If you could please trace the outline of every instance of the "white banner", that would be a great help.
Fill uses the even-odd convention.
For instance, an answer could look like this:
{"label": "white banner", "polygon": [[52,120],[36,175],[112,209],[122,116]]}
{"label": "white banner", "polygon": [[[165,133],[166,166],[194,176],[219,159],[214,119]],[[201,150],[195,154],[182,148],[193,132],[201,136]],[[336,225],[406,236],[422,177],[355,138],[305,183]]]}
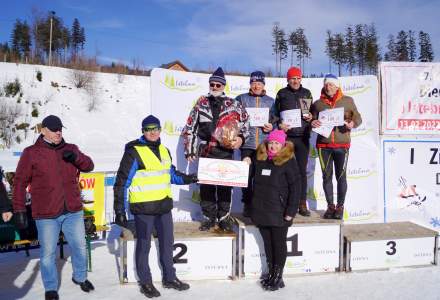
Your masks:
{"label": "white banner", "polygon": [[[355,76],[340,78],[344,93],[353,97],[363,119],[363,123],[359,128],[352,130],[352,143],[347,171],[348,177],[348,191],[346,199],[346,212],[343,220],[351,222],[374,221],[382,217],[382,203],[378,203],[378,163],[379,155],[378,132],[378,85],[376,76]],[[152,102],[152,113],[161,119],[163,129],[161,139],[165,146],[169,148],[173,157],[173,162],[179,170],[193,172],[197,171],[197,164],[188,165],[184,155],[182,138],[180,135],[190,111],[198,98],[208,92],[208,79],[211,74],[204,74],[161,69],[153,69],[151,74]],[[173,213],[174,218],[179,221],[188,221],[201,218],[201,212],[198,204],[199,196],[197,186],[193,185],[189,188],[180,186],[173,186],[173,196],[176,201]],[[310,206],[314,209],[323,209],[327,207],[322,188],[322,177],[315,149],[312,149],[308,167],[308,197]],[[240,94],[248,92],[249,88],[249,78],[245,76],[226,76],[227,82],[225,90],[227,95],[234,98]],[[266,78],[266,91],[268,95],[275,98],[277,92],[287,84],[286,78]],[[323,82],[323,78],[304,78],[302,82],[303,86],[310,89],[315,100],[319,97]],[[241,211],[241,192],[239,188],[234,188],[232,211]],[[310,145],[314,145],[314,136]],[[367,188],[369,193],[364,193]]]}
{"label": "white banner", "polygon": [[434,139],[414,140],[393,138],[384,140],[382,145],[383,157],[383,189],[385,213],[384,218],[384,222],[397,221],[412,221],[439,231],[440,227],[440,146],[439,148],[440,139]]}
{"label": "white banner", "polygon": [[382,123],[382,134],[440,134],[440,106],[439,102],[440,92],[440,63],[422,63],[400,62],[385,62],[380,64],[380,70],[382,89],[382,110],[383,114]]}
{"label": "white banner", "polygon": [[425,237],[423,238],[400,239],[388,240],[351,242],[350,263],[351,270],[361,270],[408,266],[427,265],[434,264],[434,259],[435,237]]}
{"label": "white banner", "polygon": [[[183,280],[228,279],[232,276],[234,271],[232,267],[233,258],[232,258],[234,238],[230,237],[222,237],[220,238],[209,238],[203,239],[181,240],[177,239],[174,244],[174,265],[177,277]],[[136,244],[135,241],[127,241],[127,250],[126,254],[127,270],[127,278],[128,282],[138,282],[137,272],[136,274],[135,251]],[[151,245],[149,259],[149,264],[153,281],[161,281],[162,277],[160,267],[159,269],[158,242],[156,238]]]}
{"label": "white banner", "polygon": [[[332,225],[302,226],[290,226],[287,236],[287,257],[284,274],[308,273],[323,272],[334,272],[339,266],[340,234],[340,224]],[[258,229],[254,226],[246,226],[244,233],[244,271],[245,275],[260,275],[262,271],[267,273],[266,266],[267,268],[263,241]]]}

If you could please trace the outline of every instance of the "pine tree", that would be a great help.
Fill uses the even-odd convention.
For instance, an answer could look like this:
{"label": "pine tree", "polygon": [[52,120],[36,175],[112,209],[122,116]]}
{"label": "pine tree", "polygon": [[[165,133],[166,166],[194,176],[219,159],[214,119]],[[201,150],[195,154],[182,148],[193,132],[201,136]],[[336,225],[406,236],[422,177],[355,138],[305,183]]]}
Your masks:
{"label": "pine tree", "polygon": [[291,56],[290,65],[293,66],[294,64],[293,60],[294,56],[294,52],[295,54],[298,48],[299,42],[298,38],[297,33],[298,32],[294,31],[289,34],[288,43],[290,45],[291,51]]}
{"label": "pine tree", "polygon": [[407,61],[409,60],[408,51],[408,36],[406,32],[402,30],[400,31],[399,31],[397,36],[395,46],[396,44],[396,60],[399,61]]}
{"label": "pine tree", "polygon": [[358,24],[355,26],[354,43],[356,61],[358,66],[358,73],[362,75],[364,74],[365,65],[366,47],[365,29],[365,25],[363,24]]}
{"label": "pine tree", "polygon": [[414,32],[411,30],[409,30],[407,34],[408,36],[408,53],[409,61],[414,62],[416,59],[416,43],[414,35]]}
{"label": "pine tree", "polygon": [[385,61],[397,61],[396,46],[394,38],[394,37],[391,33],[388,37],[387,47],[388,51],[385,53],[384,57]]}
{"label": "pine tree", "polygon": [[333,36],[330,30],[327,30],[326,32],[327,36],[326,41],[325,53],[326,53],[329,59],[329,73],[333,72],[332,71],[331,65],[332,59],[334,55],[334,44]]}
{"label": "pine tree", "polygon": [[306,58],[310,58],[311,54],[311,51],[307,38],[304,33],[304,29],[300,27],[290,34],[289,37],[288,41],[291,46],[291,65],[294,65],[293,60],[293,56],[295,52],[298,65],[300,65],[304,71],[305,61]]}
{"label": "pine tree", "polygon": [[273,53],[275,56],[275,72],[278,72],[279,52],[279,34],[280,30],[281,30],[279,26],[279,22],[275,22],[272,28],[272,39],[273,37],[272,43],[272,47]]}
{"label": "pine tree", "polygon": [[18,19],[17,19],[14,24],[11,36],[11,51],[13,55],[19,58],[21,58],[20,45],[21,37],[22,29],[21,31],[22,26],[22,22]]}
{"label": "pine tree", "polygon": [[354,36],[353,29],[350,25],[346,27],[345,40],[345,50],[347,67],[349,71],[350,76],[353,75],[353,71],[355,66],[356,61],[355,57],[354,40]]}
{"label": "pine tree", "polygon": [[81,27],[78,19],[76,18],[75,18],[72,25],[71,34],[71,43],[72,55],[76,57],[77,54],[81,45]]}
{"label": "pine tree", "polygon": [[381,59],[381,57],[379,49],[377,33],[374,23],[371,24],[371,25],[367,27],[366,36],[366,51],[365,62],[370,74],[377,74],[377,69],[378,63]]}
{"label": "pine tree", "polygon": [[422,62],[429,62],[433,61],[434,57],[434,53],[432,47],[429,34],[425,32],[421,31],[419,33],[419,43],[420,51],[419,60]]}
{"label": "pine tree", "polygon": [[338,76],[342,76],[342,68],[346,61],[346,57],[344,39],[343,35],[340,33],[334,35],[333,39],[334,43],[334,53],[333,60],[338,66]]}
{"label": "pine tree", "polygon": [[279,69],[278,71],[280,75],[281,73],[281,67],[282,61],[286,59],[287,58],[288,50],[288,45],[285,32],[282,28],[281,30],[280,28],[278,40],[279,39],[278,45],[279,47]]}

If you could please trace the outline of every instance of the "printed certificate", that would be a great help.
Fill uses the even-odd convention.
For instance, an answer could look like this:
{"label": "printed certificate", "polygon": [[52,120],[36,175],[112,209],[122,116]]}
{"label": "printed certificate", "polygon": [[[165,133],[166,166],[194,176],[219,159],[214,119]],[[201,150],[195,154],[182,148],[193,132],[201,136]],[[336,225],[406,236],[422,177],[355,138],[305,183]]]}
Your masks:
{"label": "printed certificate", "polygon": [[247,187],[248,183],[249,169],[249,165],[245,162],[241,161],[221,159],[203,158],[199,158],[198,167],[198,183],[205,184],[219,185],[228,186]]}

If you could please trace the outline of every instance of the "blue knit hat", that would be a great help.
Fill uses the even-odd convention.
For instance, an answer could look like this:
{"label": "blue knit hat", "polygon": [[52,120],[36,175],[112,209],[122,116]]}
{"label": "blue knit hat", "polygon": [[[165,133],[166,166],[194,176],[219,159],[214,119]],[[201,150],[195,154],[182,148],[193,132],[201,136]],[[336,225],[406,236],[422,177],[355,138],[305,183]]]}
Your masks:
{"label": "blue knit hat", "polygon": [[333,83],[335,86],[340,87],[340,83],[338,77],[336,75],[329,73],[325,75],[324,80],[324,84],[329,83]]}
{"label": "blue knit hat", "polygon": [[225,77],[224,72],[221,67],[218,67],[217,69],[212,75],[209,79],[209,82],[218,82],[224,85],[226,85],[226,81]]}
{"label": "blue knit hat", "polygon": [[264,84],[265,84],[265,74],[261,71],[255,71],[251,73],[250,78],[250,83],[255,82],[260,82]]}
{"label": "blue knit hat", "polygon": [[156,127],[161,128],[160,121],[159,119],[152,115],[148,115],[142,122],[142,128],[148,128],[148,127],[152,128]]}

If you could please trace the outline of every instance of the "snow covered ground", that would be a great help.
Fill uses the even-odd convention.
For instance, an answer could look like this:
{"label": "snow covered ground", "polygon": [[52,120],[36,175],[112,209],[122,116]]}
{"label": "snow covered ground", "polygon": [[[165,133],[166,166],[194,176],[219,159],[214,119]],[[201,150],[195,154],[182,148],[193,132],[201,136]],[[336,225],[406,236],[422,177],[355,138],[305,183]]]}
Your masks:
{"label": "snow covered ground", "polygon": [[[275,292],[262,291],[256,278],[243,279],[231,281],[227,280],[212,280],[190,281],[191,289],[183,292],[162,289],[160,282],[155,285],[162,294],[162,299],[250,299],[254,300],[263,299],[397,299],[440,299],[440,267],[436,266],[415,268],[399,268],[387,270],[376,271],[299,276],[285,278],[286,288]],[[106,240],[95,241],[92,245],[93,249],[92,255],[93,271],[89,273],[89,278],[95,286],[96,290],[88,295],[81,291],[79,287],[73,284],[71,280],[72,271],[68,247],[65,247],[66,260],[57,260],[60,273],[60,286],[59,293],[61,299],[142,299],[138,286],[134,284],[120,285],[118,277],[119,258],[118,231],[114,226]],[[4,300],[15,299],[44,299],[44,292],[39,269],[39,249],[34,249],[28,259],[23,251],[16,253],[6,253],[0,254],[0,299]]]}

